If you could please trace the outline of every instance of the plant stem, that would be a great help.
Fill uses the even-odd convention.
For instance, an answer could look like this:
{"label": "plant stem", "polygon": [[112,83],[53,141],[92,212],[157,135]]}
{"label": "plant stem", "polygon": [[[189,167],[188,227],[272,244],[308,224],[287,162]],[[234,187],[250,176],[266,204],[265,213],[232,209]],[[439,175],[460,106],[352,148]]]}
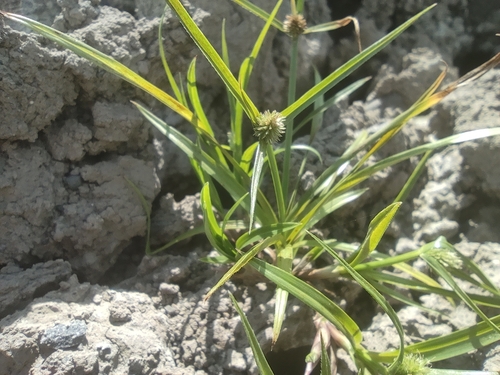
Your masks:
{"label": "plant stem", "polygon": [[[294,117],[287,117],[286,120],[285,146],[285,150],[283,166],[283,176],[282,180],[283,190],[283,195],[286,201],[288,198],[288,193],[290,174],[290,167],[291,149],[293,134],[293,123]],[[292,46],[290,56],[290,66],[288,92],[288,107],[295,101],[297,72],[298,48],[298,38],[292,38]]]}

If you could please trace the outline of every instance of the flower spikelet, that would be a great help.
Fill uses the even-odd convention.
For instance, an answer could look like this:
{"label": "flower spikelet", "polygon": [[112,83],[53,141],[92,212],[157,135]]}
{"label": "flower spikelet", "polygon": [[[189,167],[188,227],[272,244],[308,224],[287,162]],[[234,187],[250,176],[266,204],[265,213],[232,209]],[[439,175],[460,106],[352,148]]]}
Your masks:
{"label": "flower spikelet", "polygon": [[306,19],[300,14],[296,14],[294,15],[287,15],[284,24],[284,31],[289,35],[294,38],[298,37],[299,35],[303,34],[307,27]]}
{"label": "flower spikelet", "polygon": [[429,251],[429,255],[437,260],[446,267],[457,269],[461,269],[463,265],[462,259],[458,256],[456,252],[446,249],[434,249]]}
{"label": "flower spikelet", "polygon": [[260,113],[254,125],[254,135],[259,138],[259,142],[260,141],[267,144],[272,144],[278,142],[285,129],[285,118],[280,112],[267,110],[263,113]]}

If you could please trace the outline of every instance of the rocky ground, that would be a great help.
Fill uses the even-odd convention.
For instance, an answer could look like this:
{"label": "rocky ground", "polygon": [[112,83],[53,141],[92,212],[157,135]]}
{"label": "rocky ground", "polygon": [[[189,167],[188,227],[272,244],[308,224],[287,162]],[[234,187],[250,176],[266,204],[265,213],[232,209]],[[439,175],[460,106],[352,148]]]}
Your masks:
{"label": "rocky ground", "polygon": [[[160,245],[201,222],[197,183],[187,159],[158,133],[133,108],[129,100],[139,100],[187,134],[192,130],[177,117],[142,93],[82,59],[4,20],[0,31],[0,374],[171,374],[176,375],[257,374],[245,335],[226,291],[235,293],[265,349],[269,351],[274,304],[272,284],[242,276],[206,303],[202,298],[224,270],[198,261],[211,250],[202,237],[183,244],[159,257],[144,257],[146,218],[140,202],[123,177],[135,182],[152,208],[153,245]],[[351,143],[361,129],[373,129],[408,107],[431,83],[447,63],[450,81],[499,52],[500,5],[497,0],[440,0],[437,7],[354,75],[353,80],[370,75],[375,79],[352,101],[345,101],[327,111],[315,146],[327,165]],[[390,253],[402,253],[442,234],[480,265],[499,286],[500,253],[500,139],[494,138],[447,148],[432,157],[417,190],[389,230],[387,244]],[[109,54],[166,90],[167,86],[158,52],[157,28],[164,1],[68,0],[47,1],[9,0],[0,8],[26,15],[68,33]],[[500,69],[495,69],[468,88],[456,91],[431,111],[411,121],[399,137],[407,147],[467,130],[500,126]],[[311,25],[354,14],[359,19],[363,46],[367,46],[432,2],[424,0],[307,1],[306,16]],[[219,49],[221,19],[225,18],[232,64],[237,67],[260,31],[261,23],[230,1],[191,0],[185,3],[198,24]],[[370,182],[370,193],[352,205],[351,214],[327,223],[335,237],[359,241],[370,218],[391,201],[411,171],[410,163],[386,170]],[[262,50],[250,91],[260,108],[282,108],[286,82],[288,37],[272,31]],[[299,91],[311,86],[313,64],[325,75],[357,52],[351,29],[309,37],[301,45]],[[446,314],[446,318],[406,307],[398,312],[410,340],[438,336],[475,323],[477,317],[462,306],[454,308],[441,298],[426,297],[423,304]],[[365,344],[377,351],[398,346],[391,322],[361,296],[344,299],[344,304],[365,321]],[[291,351],[309,346],[314,335],[311,311],[292,298],[283,334],[274,350],[290,362]],[[225,136],[228,120],[222,84],[205,61],[198,59],[197,77],[209,118],[218,125],[217,136]],[[191,59],[200,54],[171,13],[167,13],[164,29],[166,54],[174,72],[184,74]],[[494,345],[440,365],[474,369],[500,370],[500,348]],[[314,178],[325,166],[310,163],[307,177]],[[401,150],[396,143],[383,152],[387,155]],[[339,371],[342,375],[353,374],[347,362]],[[253,1],[268,8],[267,0]],[[286,15],[287,1],[278,17]]]}

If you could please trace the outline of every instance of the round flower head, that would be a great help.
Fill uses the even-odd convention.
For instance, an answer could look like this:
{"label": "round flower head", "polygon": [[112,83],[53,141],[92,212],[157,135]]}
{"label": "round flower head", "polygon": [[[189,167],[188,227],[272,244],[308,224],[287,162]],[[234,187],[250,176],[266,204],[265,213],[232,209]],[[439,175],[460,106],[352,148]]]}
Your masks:
{"label": "round flower head", "polygon": [[294,15],[287,15],[284,24],[284,31],[289,35],[294,38],[298,37],[299,35],[303,34],[307,27],[306,19],[300,14],[296,14]]}
{"label": "round flower head", "polygon": [[260,141],[268,144],[272,144],[278,142],[285,129],[285,117],[280,113],[276,111],[271,112],[267,109],[264,113],[260,113],[254,125],[254,135],[258,137]]}

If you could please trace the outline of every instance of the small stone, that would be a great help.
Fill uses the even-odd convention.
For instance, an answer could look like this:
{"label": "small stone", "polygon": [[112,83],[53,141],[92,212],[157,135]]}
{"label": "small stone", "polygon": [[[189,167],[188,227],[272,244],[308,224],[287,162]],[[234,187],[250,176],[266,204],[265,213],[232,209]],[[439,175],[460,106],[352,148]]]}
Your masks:
{"label": "small stone", "polygon": [[178,285],[174,284],[165,283],[161,283],[159,287],[159,290],[162,295],[174,295],[178,293],[180,289]]}
{"label": "small stone", "polygon": [[122,305],[117,305],[119,306],[113,306],[110,308],[110,312],[109,321],[112,323],[123,323],[128,322],[132,320],[132,318],[130,310],[126,307]]}
{"label": "small stone", "polygon": [[70,190],[76,190],[82,185],[83,181],[80,175],[72,175],[65,177],[64,180]]}
{"label": "small stone", "polygon": [[85,322],[80,320],[74,320],[67,324],[62,324],[56,323],[53,327],[46,329],[41,338],[40,344],[55,349],[68,349],[76,347],[86,341],[86,330],[87,328]]}
{"label": "small stone", "polygon": [[247,367],[247,363],[246,362],[243,354],[239,352],[234,350],[230,350],[228,354],[227,364],[224,367],[230,370],[235,371],[245,371]]}
{"label": "small stone", "polygon": [[69,282],[65,281],[61,281],[59,284],[60,290],[65,291],[70,289],[71,285]]}

